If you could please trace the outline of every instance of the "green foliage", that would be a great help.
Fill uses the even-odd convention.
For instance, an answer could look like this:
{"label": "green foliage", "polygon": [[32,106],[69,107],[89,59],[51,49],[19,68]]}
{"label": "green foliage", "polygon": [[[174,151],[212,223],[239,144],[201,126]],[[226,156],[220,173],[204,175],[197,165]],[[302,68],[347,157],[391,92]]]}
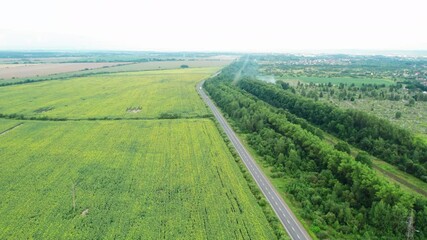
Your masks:
{"label": "green foliage", "polygon": [[[419,231],[416,239],[423,239],[427,234],[427,230],[423,223],[425,218],[426,200],[406,194],[376,175],[374,171],[364,164],[357,161],[347,153],[337,150],[297,124],[288,121],[286,113],[271,106],[230,84],[234,70],[238,68],[239,62],[228,67],[216,78],[206,82],[205,87],[216,103],[229,118],[233,120],[234,125],[248,136],[248,142],[267,163],[275,168],[277,172],[284,172],[283,177],[286,191],[301,209],[301,215],[309,222],[311,229],[318,237],[336,239],[345,238],[350,239],[367,237],[374,239],[385,238],[404,238],[406,233],[406,222],[401,219],[407,219],[411,211],[416,211],[415,228]],[[322,119],[322,109],[316,106],[317,117]],[[243,86],[249,80],[241,80],[239,85]],[[275,99],[280,99],[274,92],[270,92]],[[311,110],[309,104],[303,103],[304,107]],[[254,88],[262,89],[263,85],[258,85]],[[384,216],[387,221],[381,220]]]}
{"label": "green foliage", "polygon": [[290,80],[294,81],[297,80],[306,83],[328,84],[330,83],[335,85],[342,84],[347,84],[349,85],[354,84],[358,86],[361,86],[365,84],[379,84],[392,85],[395,83],[394,82],[388,79],[372,78],[363,78],[341,77],[334,77],[330,78],[322,77],[307,77],[303,76],[299,77],[289,77],[285,76],[280,79],[284,81]]}
{"label": "green foliage", "polygon": [[349,145],[345,142],[339,141],[341,142],[339,142],[334,146],[336,150],[337,149],[339,151],[345,152],[346,153],[351,154],[351,150]]}
{"label": "green foliage", "polygon": [[371,167],[372,167],[372,161],[368,154],[364,152],[359,152],[355,159],[355,160],[359,162],[363,163]]}
{"label": "green foliage", "polygon": [[415,99],[411,98],[410,100],[409,98],[409,101],[407,105],[407,106],[412,107],[415,105]]}
{"label": "green foliage", "polygon": [[421,179],[426,179],[427,173],[427,145],[415,141],[415,136],[409,132],[393,125],[389,122],[356,110],[343,110],[327,104],[317,102],[284,90],[277,86],[254,80],[239,81],[239,86],[250,93],[276,107],[282,108],[318,126],[324,130],[333,134],[341,139],[350,143],[368,152],[377,157],[400,167],[405,171]]}

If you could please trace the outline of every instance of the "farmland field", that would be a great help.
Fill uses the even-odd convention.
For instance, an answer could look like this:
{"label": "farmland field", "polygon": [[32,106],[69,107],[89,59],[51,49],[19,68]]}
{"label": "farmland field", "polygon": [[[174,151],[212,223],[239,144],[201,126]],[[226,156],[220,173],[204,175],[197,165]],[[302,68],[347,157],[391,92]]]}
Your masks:
{"label": "farmland field", "polygon": [[[60,79],[74,77],[78,76],[78,77],[91,75],[108,73],[127,72],[154,70],[176,69],[181,67],[181,65],[186,65],[190,68],[220,67],[224,66],[232,62],[232,59],[214,59],[206,60],[199,59],[195,60],[189,60],[167,61],[155,61],[136,63],[129,63],[123,62],[118,65],[107,67],[98,68],[62,73],[54,74],[47,76],[39,76],[37,77],[35,73],[30,77],[26,77],[11,79],[5,79],[0,82],[0,84],[8,84],[22,82],[29,79],[35,81],[55,79]],[[10,66],[23,66],[23,64],[4,64]],[[1,72],[4,65],[0,63],[0,74]],[[81,64],[85,64],[89,65],[94,63],[79,63]]]}
{"label": "farmland field", "polygon": [[[70,238],[81,239],[108,238],[177,239],[181,238],[190,239],[210,238],[217,239],[273,239],[274,234],[231,155],[212,121],[199,119],[198,120],[100,121],[58,122],[26,121],[21,127],[0,137],[0,157],[1,161],[0,176],[0,239],[25,239],[29,238],[52,239]],[[76,208],[73,211],[72,188],[75,184]]]}
{"label": "farmland field", "polygon": [[[191,68],[210,67],[219,67],[230,64],[231,60],[193,60],[195,61],[187,60],[182,61],[157,61],[138,63],[128,65],[118,66],[107,70],[116,72],[127,71],[141,71],[145,70],[174,69],[180,68],[181,65],[186,65]],[[103,71],[99,69],[92,71],[97,72]]]}
{"label": "farmland field", "polygon": [[111,117],[116,118],[158,118],[163,114],[175,115],[181,117],[200,117],[209,113],[207,109],[195,91],[195,86],[198,81],[209,76],[220,68],[214,67],[209,68],[197,68],[120,73],[101,75],[57,81],[51,81],[0,87],[0,114],[22,114],[28,117],[37,117],[46,116],[52,118],[66,118],[79,119]]}
{"label": "farmland field", "polygon": [[59,118],[78,121],[52,121],[0,119],[0,156],[0,230],[0,239],[171,239],[275,239],[276,235],[244,176],[213,121],[207,117],[210,113],[195,91],[196,83],[218,71],[219,67],[214,67],[113,73],[0,87],[0,112],[12,118]]}
{"label": "farmland field", "polygon": [[0,134],[9,129],[14,127],[15,126],[23,122],[21,121],[10,120],[0,119]]}
{"label": "farmland field", "polygon": [[0,67],[0,79],[23,78],[31,77],[44,76],[61,73],[78,71],[88,69],[108,67],[113,66],[125,63],[116,63],[113,62],[109,63],[67,63],[45,64],[17,64],[16,66],[13,64],[6,65],[2,64]]}

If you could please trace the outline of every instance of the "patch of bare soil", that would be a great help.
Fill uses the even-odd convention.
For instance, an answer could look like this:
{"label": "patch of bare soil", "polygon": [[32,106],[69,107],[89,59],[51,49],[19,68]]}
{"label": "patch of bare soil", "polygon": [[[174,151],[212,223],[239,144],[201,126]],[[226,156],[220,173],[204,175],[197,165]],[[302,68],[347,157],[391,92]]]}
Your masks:
{"label": "patch of bare soil", "polygon": [[112,62],[106,62],[102,63],[58,63],[36,64],[7,64],[2,64],[0,68],[0,79],[26,78],[29,77],[45,76],[60,73],[71,72],[90,69],[100,68],[113,66],[118,65],[124,63]]}
{"label": "patch of bare soil", "polygon": [[141,112],[142,108],[140,107],[130,107],[125,110],[129,113],[136,113]]}
{"label": "patch of bare soil", "polygon": [[84,217],[89,213],[89,209],[85,209],[81,214],[82,217]]}

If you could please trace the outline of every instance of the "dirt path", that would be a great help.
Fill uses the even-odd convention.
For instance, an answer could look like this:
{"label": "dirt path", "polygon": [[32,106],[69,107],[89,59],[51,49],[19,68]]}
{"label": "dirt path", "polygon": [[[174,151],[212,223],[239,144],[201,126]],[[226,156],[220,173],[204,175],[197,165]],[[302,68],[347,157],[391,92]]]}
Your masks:
{"label": "dirt path", "polygon": [[9,132],[22,125],[24,124],[22,123],[20,123],[12,127],[1,132],[0,131],[0,136],[5,134]]}
{"label": "dirt path", "polygon": [[377,170],[386,175],[392,179],[406,186],[407,187],[412,189],[418,193],[419,193],[427,197],[427,191],[424,190],[420,188],[395,175],[375,165],[373,165],[373,168]]}

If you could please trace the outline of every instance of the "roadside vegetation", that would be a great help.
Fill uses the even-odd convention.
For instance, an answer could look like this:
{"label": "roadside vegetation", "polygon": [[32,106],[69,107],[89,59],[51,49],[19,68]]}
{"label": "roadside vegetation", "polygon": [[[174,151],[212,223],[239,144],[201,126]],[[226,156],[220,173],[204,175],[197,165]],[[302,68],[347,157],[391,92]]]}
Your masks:
{"label": "roadside vegetation", "polygon": [[[223,69],[220,75],[206,82],[205,87],[212,98],[233,123],[235,127],[244,134],[249,145],[262,157],[263,161],[271,167],[276,179],[282,179],[280,189],[284,189],[292,204],[310,227],[309,230],[319,238],[372,239],[403,239],[409,234],[417,239],[424,239],[427,233],[427,199],[420,196],[409,194],[379,176],[368,164],[346,152],[346,147],[336,148],[321,137],[321,133],[310,127],[312,119],[306,117],[319,111],[316,119],[325,120],[319,106],[311,108],[311,102],[295,95],[291,95],[295,99],[293,106],[307,107],[300,109],[310,123],[304,125],[304,120],[287,120],[292,112],[286,105],[281,110],[267,103],[269,98],[280,101],[281,94],[276,96],[274,91],[286,91],[276,86],[270,86],[259,81],[249,80],[247,75],[242,74],[243,79],[237,82],[237,86],[232,84],[235,75],[244,63],[241,61]],[[396,138],[392,138],[383,144],[391,144],[396,148],[417,147],[418,145],[404,145]],[[395,128],[390,134],[408,134]],[[370,117],[366,117],[376,123],[380,120]],[[342,112],[334,109],[333,112],[338,114]],[[289,99],[282,103],[290,103]],[[244,90],[252,91],[253,95]],[[267,89],[272,91],[263,93]],[[358,115],[364,119],[365,115]],[[373,140],[379,136],[372,136]],[[390,125],[385,123],[384,128]],[[294,124],[298,121],[302,124]],[[264,98],[265,102],[259,98]]]}
{"label": "roadside vegetation", "polygon": [[427,145],[423,144],[416,140],[414,135],[407,131],[399,128],[382,119],[377,118],[362,112],[349,109],[345,111],[326,104],[320,103],[297,95],[289,91],[285,91],[278,86],[252,80],[246,80],[239,83],[241,88],[251,93],[270,104],[276,107],[283,108],[307,120],[339,138],[364,150],[377,157],[397,166],[402,170],[415,176],[427,182],[427,171],[425,165],[427,165]]}

